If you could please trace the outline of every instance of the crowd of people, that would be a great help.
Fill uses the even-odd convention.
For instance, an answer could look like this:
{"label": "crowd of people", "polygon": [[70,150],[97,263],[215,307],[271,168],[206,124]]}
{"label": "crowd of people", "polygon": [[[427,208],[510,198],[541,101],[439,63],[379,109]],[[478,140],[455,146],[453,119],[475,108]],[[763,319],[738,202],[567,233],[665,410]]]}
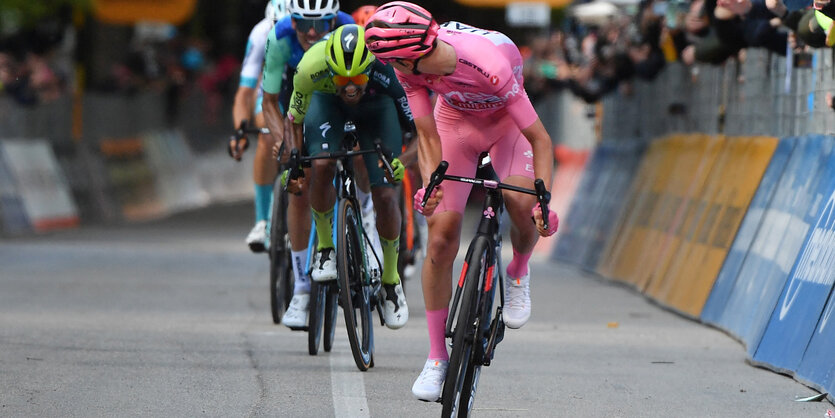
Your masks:
{"label": "crowd of people", "polygon": [[620,89],[628,93],[633,79],[653,80],[668,63],[718,65],[731,58],[744,59],[745,48],[764,48],[783,57],[788,53],[801,57],[808,54],[814,48],[832,47],[835,43],[830,15],[835,16],[835,2],[805,0],[650,0],[639,3],[634,14],[610,13],[603,19],[586,20],[581,17],[568,18],[565,29],[532,39],[525,48],[526,63],[525,68],[526,83],[530,91],[545,94],[556,89],[566,88],[587,102],[596,102],[607,93]]}

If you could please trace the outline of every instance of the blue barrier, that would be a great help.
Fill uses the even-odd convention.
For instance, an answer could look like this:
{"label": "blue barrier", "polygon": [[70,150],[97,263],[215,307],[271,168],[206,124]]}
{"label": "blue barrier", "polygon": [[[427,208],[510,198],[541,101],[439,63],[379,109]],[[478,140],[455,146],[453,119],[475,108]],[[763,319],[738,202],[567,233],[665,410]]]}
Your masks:
{"label": "blue barrier", "polygon": [[566,218],[560,224],[560,233],[551,258],[557,260],[578,264],[583,256],[581,252],[585,245],[585,236],[589,233],[584,229],[588,229],[588,211],[595,203],[590,199],[601,186],[601,180],[603,176],[599,175],[611,164],[612,156],[611,145],[607,143],[602,143],[594,151],[583,172],[582,177],[573,198]]}
{"label": "blue barrier", "polygon": [[[814,226],[808,235],[794,265],[758,347],[753,357],[754,361],[767,363],[780,370],[794,372],[799,366],[829,296],[835,276],[835,158],[829,149],[829,160],[816,177],[821,179],[820,184],[812,198],[815,203],[805,215],[804,222]],[[823,142],[831,147],[834,141],[830,140]]]}
{"label": "blue barrier", "polygon": [[607,175],[606,181],[598,191],[599,197],[592,201],[597,203],[586,209],[592,212],[591,234],[585,238],[586,248],[579,261],[584,268],[590,270],[596,269],[600,257],[619,220],[621,212],[626,202],[631,183],[634,178],[642,157],[645,146],[637,141],[630,141],[616,144],[614,160],[606,169]]}
{"label": "blue barrier", "polygon": [[820,172],[832,154],[832,138],[815,136],[798,138],[798,142],[763,218],[762,224],[756,233],[749,252],[743,263],[727,303],[717,322],[719,326],[736,335],[746,344],[749,354],[753,356],[783,287],[805,239],[810,226],[804,219],[818,190],[821,179]]}
{"label": "blue barrier", "polygon": [[[812,382],[821,387],[823,392],[835,393],[835,349],[835,318],[832,318],[832,314],[835,309],[835,301],[831,292],[828,301],[818,322],[804,355],[795,377],[801,380]],[[833,247],[829,247],[830,256]]]}
{"label": "blue barrier", "polygon": [[744,217],[736,236],[708,298],[701,314],[702,321],[713,324],[717,324],[725,309],[741,269],[752,244],[756,233],[761,226],[765,212],[771,201],[797,141],[793,138],[781,139]]}

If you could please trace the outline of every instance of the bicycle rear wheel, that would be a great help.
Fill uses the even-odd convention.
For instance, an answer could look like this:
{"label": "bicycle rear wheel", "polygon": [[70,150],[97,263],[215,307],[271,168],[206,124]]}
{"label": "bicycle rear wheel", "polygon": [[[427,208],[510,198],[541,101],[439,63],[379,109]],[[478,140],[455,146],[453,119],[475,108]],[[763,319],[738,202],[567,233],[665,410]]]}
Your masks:
{"label": "bicycle rear wheel", "polygon": [[487,273],[488,256],[489,246],[486,238],[478,237],[473,244],[473,250],[466,261],[467,269],[464,285],[461,295],[452,340],[452,349],[442,394],[442,417],[449,417],[456,416],[467,417],[471,408],[481,364],[479,353],[483,351],[481,342],[482,338],[479,307],[483,279]]}
{"label": "bicycle rear wheel", "polygon": [[337,273],[340,289],[340,297],[344,314],[349,342],[356,365],[362,371],[366,371],[373,363],[373,333],[371,311],[371,287],[366,284],[367,280],[363,268],[364,258],[361,245],[360,218],[358,211],[351,200],[344,199],[339,202],[337,221]]}
{"label": "bicycle rear wheel", "polygon": [[292,298],[294,281],[292,269],[291,254],[286,216],[288,201],[288,196],[280,181],[276,180],[273,190],[273,202],[271,218],[269,255],[270,259],[270,298],[272,318],[275,324],[279,324]]}

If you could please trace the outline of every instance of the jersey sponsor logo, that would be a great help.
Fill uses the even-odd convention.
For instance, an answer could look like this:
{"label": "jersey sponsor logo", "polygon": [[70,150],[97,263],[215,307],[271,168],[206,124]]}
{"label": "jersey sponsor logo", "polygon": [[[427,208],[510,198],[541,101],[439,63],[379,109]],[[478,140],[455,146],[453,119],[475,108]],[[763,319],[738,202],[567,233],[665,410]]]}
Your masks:
{"label": "jersey sponsor logo", "polygon": [[495,45],[509,44],[513,45],[513,41],[504,34],[500,32],[487,30],[475,27],[458,22],[451,21],[444,24],[440,27],[446,29],[446,33],[453,35],[460,33],[468,33],[484,37]]}
{"label": "jersey sponsor logo", "polygon": [[529,159],[533,157],[533,152],[530,150],[528,150],[523,153],[523,155],[528,158],[530,158]]}
{"label": "jersey sponsor logo", "polygon": [[490,77],[490,81],[493,86],[494,84],[494,86],[499,84],[500,78],[496,75],[494,75]]}
{"label": "jersey sponsor logo", "polygon": [[474,92],[463,92],[455,91],[442,95],[447,103],[456,108],[464,110],[476,110],[474,111],[494,109],[502,107],[504,104],[504,100],[497,96],[489,94]]}
{"label": "jersey sponsor logo", "polygon": [[303,105],[303,95],[299,92],[295,92],[292,99],[291,107],[300,113],[303,113],[302,109]]}
{"label": "jersey sponsor logo", "polygon": [[330,72],[330,70],[328,69],[324,69],[320,71],[312,74],[310,76],[311,79],[314,83],[319,81],[329,76]]}
{"label": "jersey sponsor logo", "polygon": [[372,78],[376,81],[382,85],[387,88],[391,83],[391,81],[389,77],[382,73],[378,71],[374,71],[372,74]]}
{"label": "jersey sponsor logo", "polygon": [[408,103],[408,99],[405,97],[401,97],[397,99],[399,103],[403,112],[403,113],[407,118],[410,121],[414,119],[410,108]]}
{"label": "jersey sponsor logo", "polygon": [[477,71],[485,77],[488,78],[490,77],[490,74],[486,72],[480,67],[475,64],[468,61],[462,58],[458,58],[458,62],[466,65],[469,66]]}
{"label": "jersey sponsor logo", "polygon": [[331,128],[330,122],[325,122],[319,126],[319,128],[321,131],[322,137],[325,138],[327,133]]}

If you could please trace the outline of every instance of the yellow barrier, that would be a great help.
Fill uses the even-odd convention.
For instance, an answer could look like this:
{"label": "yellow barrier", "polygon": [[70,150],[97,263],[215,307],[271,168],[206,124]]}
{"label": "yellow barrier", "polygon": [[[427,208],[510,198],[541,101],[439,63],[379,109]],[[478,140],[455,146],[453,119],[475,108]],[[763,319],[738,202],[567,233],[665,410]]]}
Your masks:
{"label": "yellow barrier", "polygon": [[680,261],[667,271],[667,279],[672,285],[667,294],[658,296],[659,301],[693,317],[700,315],[749,204],[758,187],[778,143],[777,138],[759,137],[729,138],[723,157],[711,173],[700,198],[704,208],[697,213],[696,227],[691,237],[688,250],[680,254]]}
{"label": "yellow barrier", "polygon": [[646,293],[656,299],[663,300],[673,283],[665,273],[682,249],[682,242],[687,240],[686,235],[699,206],[700,197],[715,163],[725,148],[725,138],[696,134],[678,138],[682,143],[681,154],[678,158],[679,163],[665,191],[666,198],[675,205],[668,209],[666,219],[660,220],[655,233],[655,240],[649,244],[654,250],[651,257],[646,258],[646,269],[642,281]]}

